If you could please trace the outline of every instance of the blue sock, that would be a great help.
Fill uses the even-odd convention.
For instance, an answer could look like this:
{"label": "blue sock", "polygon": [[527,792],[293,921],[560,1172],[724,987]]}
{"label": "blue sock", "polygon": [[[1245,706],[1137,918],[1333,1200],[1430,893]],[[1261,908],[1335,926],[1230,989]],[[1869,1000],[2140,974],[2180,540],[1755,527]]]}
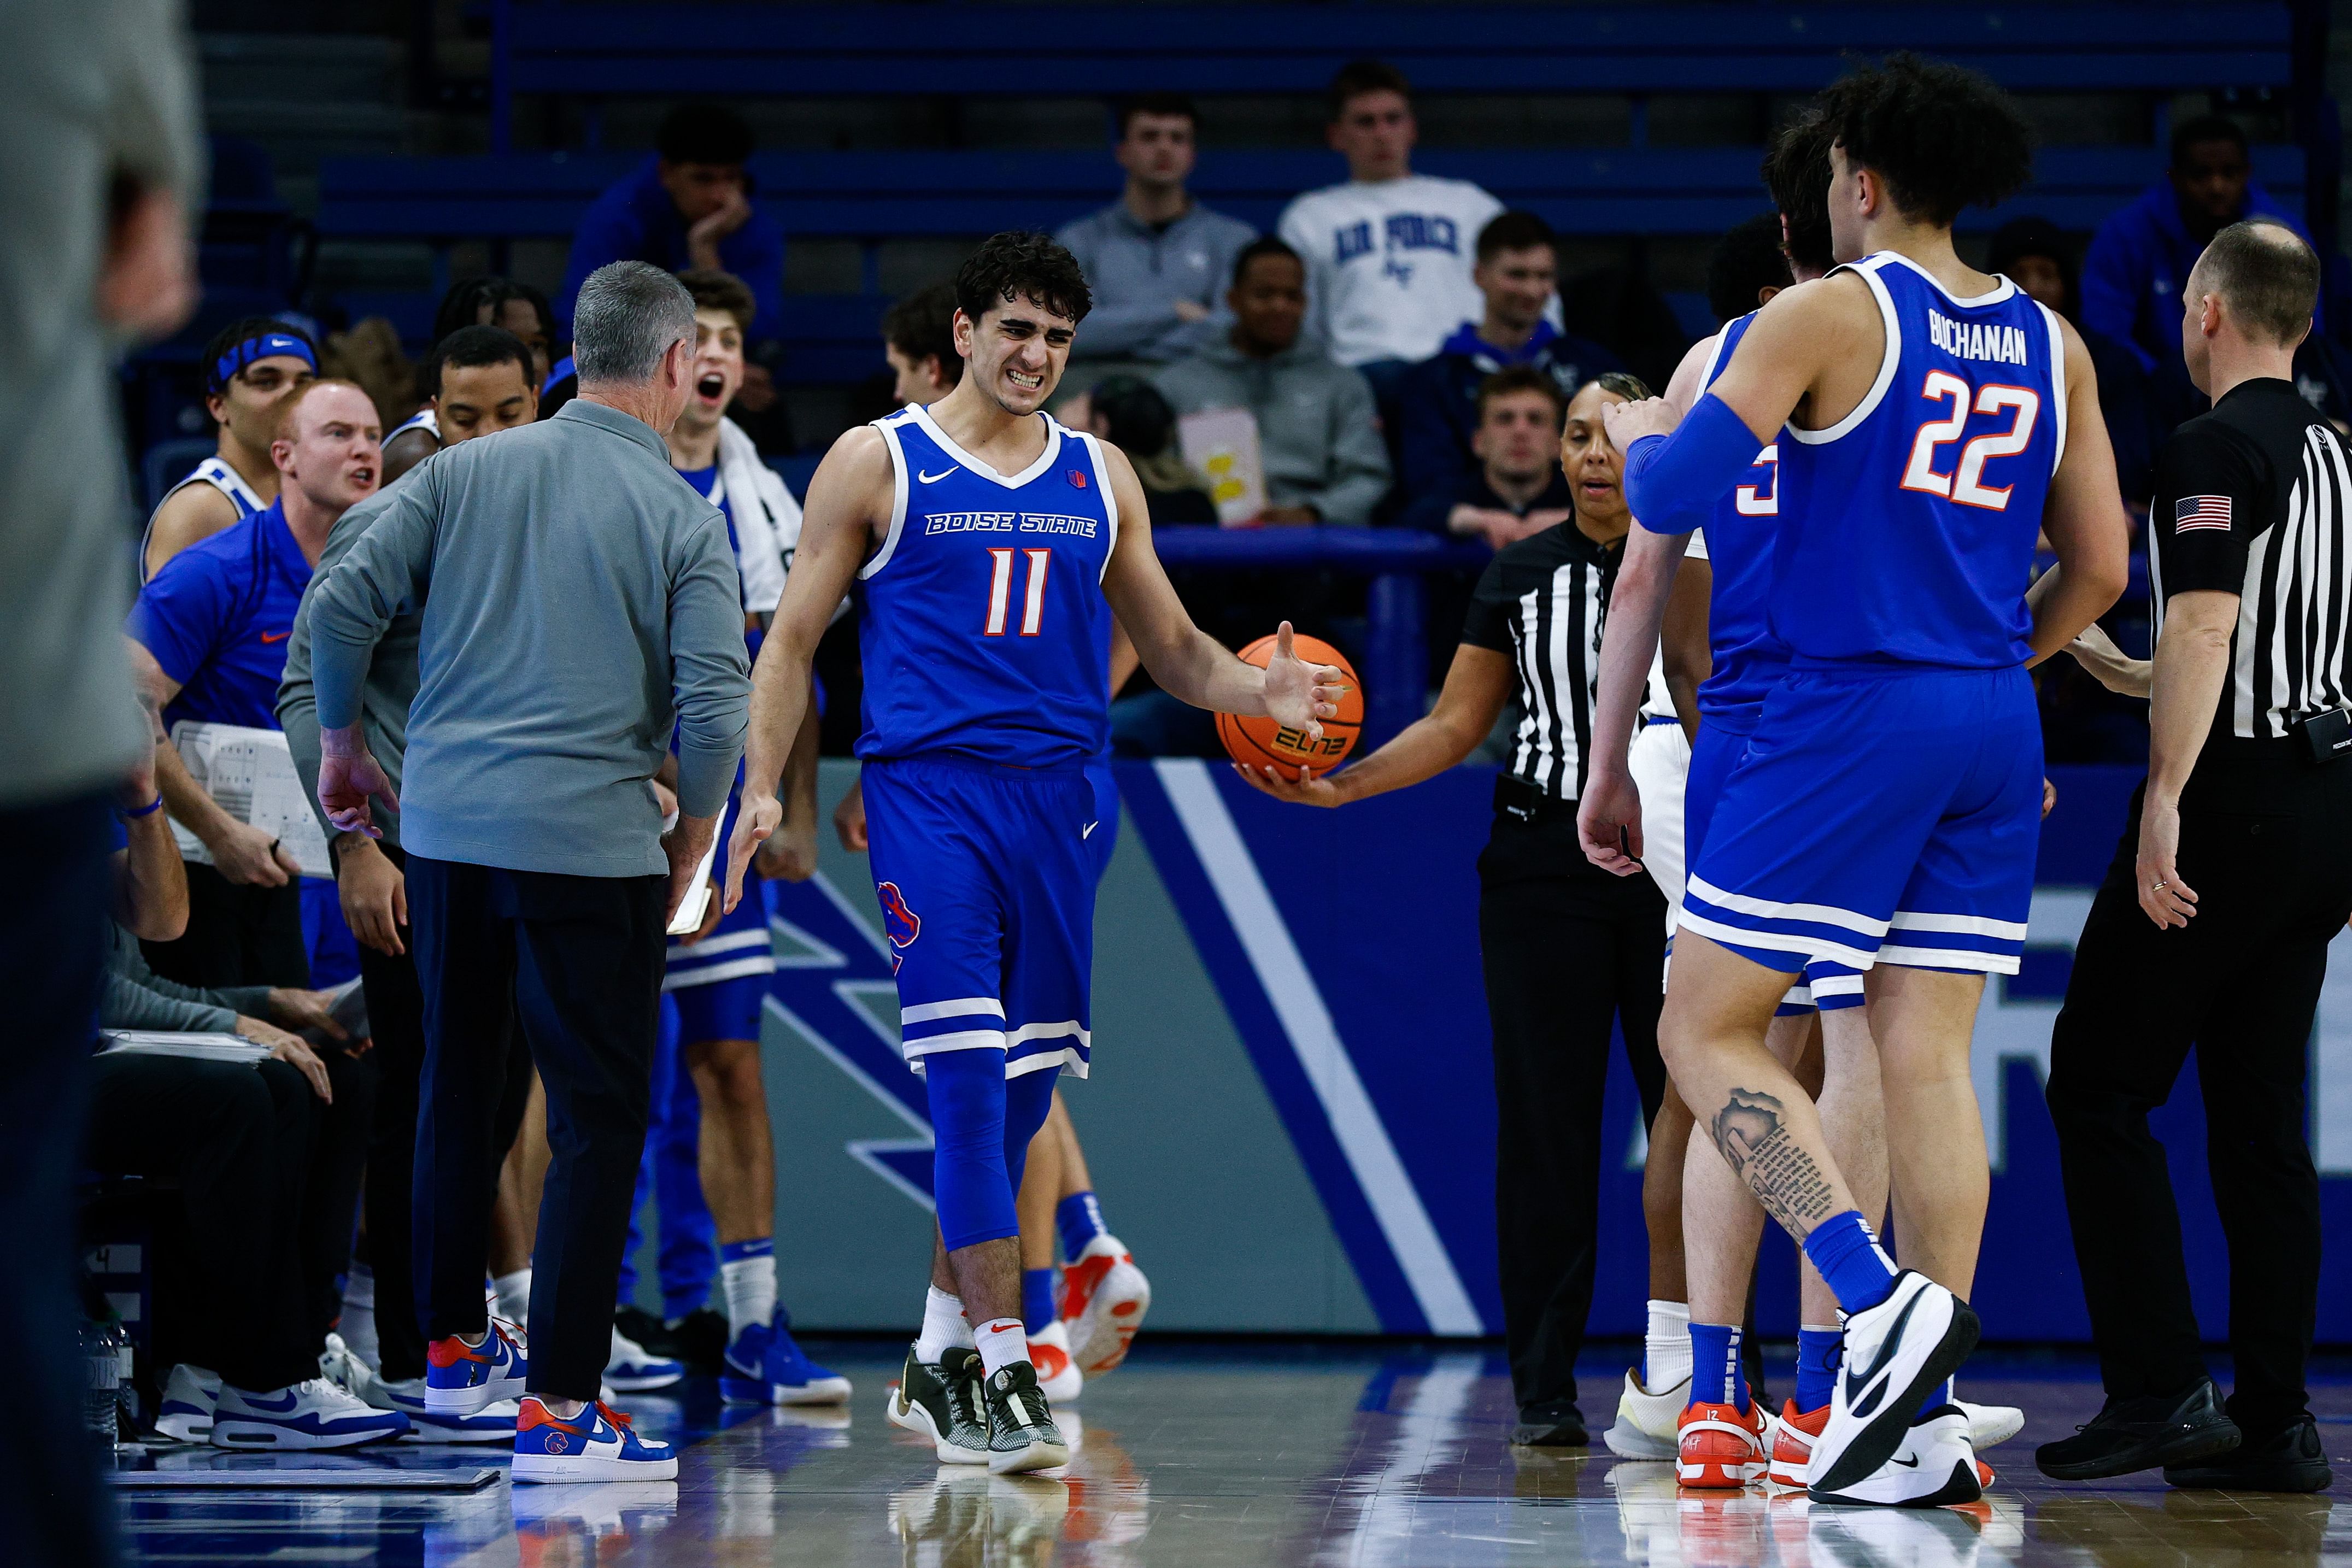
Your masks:
{"label": "blue sock", "polygon": [[1095,1193],[1087,1189],[1062,1198],[1056,1207],[1056,1221],[1065,1259],[1074,1262],[1080,1257],[1085,1248],[1094,1238],[1108,1232]]}
{"label": "blue sock", "polygon": [[1023,1270],[1022,1290],[1024,1327],[1026,1333],[1034,1334],[1054,1322],[1057,1317],[1054,1289],[1057,1270],[1048,1268]]}
{"label": "blue sock", "polygon": [[1734,1404],[1743,1414],[1748,1407],[1748,1395],[1738,1356],[1742,1333],[1740,1326],[1706,1324],[1695,1322],[1689,1325],[1694,1362],[1691,1403]]}
{"label": "blue sock", "polygon": [[1836,1371],[1843,1337],[1840,1330],[1822,1330],[1800,1327],[1794,1402],[1800,1413],[1811,1413],[1832,1402]]}
{"label": "blue sock", "polygon": [[1928,1391],[1914,1419],[1923,1418],[1937,1409],[1951,1402],[1953,1396],[1953,1381],[1948,1377]]}
{"label": "blue sock", "polygon": [[1813,1228],[1802,1242],[1803,1253],[1832,1291],[1843,1310],[1850,1315],[1883,1303],[1892,1295],[1896,1270],[1858,1211],[1849,1210],[1834,1215]]}

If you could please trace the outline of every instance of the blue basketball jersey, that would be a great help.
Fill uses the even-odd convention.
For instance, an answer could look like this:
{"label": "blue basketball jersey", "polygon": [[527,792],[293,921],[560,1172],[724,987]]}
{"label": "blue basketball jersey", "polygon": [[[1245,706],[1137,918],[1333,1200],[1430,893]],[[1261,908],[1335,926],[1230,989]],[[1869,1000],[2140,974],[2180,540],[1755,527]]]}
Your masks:
{"label": "blue basketball jersey", "polygon": [[[1710,675],[1697,692],[1700,712],[1708,722],[1746,734],[1754,731],[1766,695],[1787,672],[1790,650],[1772,631],[1769,611],[1775,543],[1779,528],[1778,469],[1780,444],[1762,447],[1748,478],[1719,502],[1703,531],[1712,578],[1709,609]],[[1703,375],[1702,388],[1712,385],[1755,318],[1752,312],[1726,324],[1719,334]]]}
{"label": "blue basketball jersey", "polygon": [[1907,257],[1883,251],[1843,268],[1866,282],[1883,317],[1886,343],[1878,376],[1860,404],[1832,427],[1811,432],[1789,425],[1778,444],[1780,523],[1769,622],[1799,665],[1815,667],[1892,664],[1983,669],[2015,667],[2030,657],[2025,598],[2048,486],[2064,446],[2063,341],[2058,318],[2004,278],[1989,293],[1959,301]]}
{"label": "blue basketball jersey", "polygon": [[1108,652],[1111,614],[1099,586],[1117,535],[1118,515],[1097,438],[1068,430],[1045,415],[1045,450],[1024,473],[1005,477],[964,453],[919,405],[875,423],[891,453],[896,487],[891,524],[881,548],[862,570],[863,732],[855,749],[860,758],[953,758],[1027,768],[1076,768],[1101,753],[1108,742]]}

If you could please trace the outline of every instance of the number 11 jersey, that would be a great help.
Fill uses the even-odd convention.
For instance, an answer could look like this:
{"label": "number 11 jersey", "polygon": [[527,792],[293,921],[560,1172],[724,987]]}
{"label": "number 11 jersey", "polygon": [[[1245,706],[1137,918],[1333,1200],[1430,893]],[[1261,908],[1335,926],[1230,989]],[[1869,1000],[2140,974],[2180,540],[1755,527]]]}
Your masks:
{"label": "number 11 jersey", "polygon": [[2029,658],[2030,616],[2023,602],[2050,481],[2065,445],[2064,345],[2057,317],[2005,278],[1988,293],[1958,300],[1913,261],[1882,251],[1843,268],[1867,284],[1883,319],[1886,344],[1874,382],[1860,404],[1831,428],[1806,432],[1790,424],[1779,444],[1780,533],[1775,545],[1771,624],[1800,668],[1884,664],[1978,669],[2016,668]]}
{"label": "number 11 jersey", "polygon": [[861,570],[862,733],[855,749],[861,760],[940,758],[1031,769],[1076,769],[1103,752],[1108,737],[1108,655],[1110,612],[1099,586],[1117,537],[1118,513],[1097,438],[1066,429],[1046,414],[1045,451],[1021,474],[1003,476],[958,447],[923,408],[912,405],[877,423],[893,462],[895,491],[890,525],[883,544]]}

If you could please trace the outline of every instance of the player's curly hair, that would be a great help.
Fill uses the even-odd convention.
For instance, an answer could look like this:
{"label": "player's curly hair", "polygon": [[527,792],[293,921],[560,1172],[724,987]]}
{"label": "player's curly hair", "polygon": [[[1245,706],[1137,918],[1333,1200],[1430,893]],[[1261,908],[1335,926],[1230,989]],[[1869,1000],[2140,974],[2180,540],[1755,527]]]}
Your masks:
{"label": "player's curly hair", "polygon": [[1760,168],[1778,211],[1786,222],[1786,253],[1790,263],[1815,273],[1826,273],[1836,263],[1828,214],[1828,196],[1833,172],[1829,151],[1837,135],[1818,108],[1803,114],[1776,134]]}
{"label": "player's curly hair", "polygon": [[1849,161],[1870,168],[1882,178],[1896,208],[1913,219],[1948,227],[1968,206],[1995,204],[2026,183],[2032,173],[2033,131],[2014,101],[1985,77],[1955,65],[1903,52],[1889,56],[1881,66],[1863,68],[1825,89],[1818,102],[1822,116]]}
{"label": "player's curly hair", "polygon": [[954,282],[956,307],[976,324],[986,311],[1022,298],[1076,323],[1091,309],[1092,297],[1081,267],[1070,252],[1045,233],[1004,230],[983,241],[959,270]]}

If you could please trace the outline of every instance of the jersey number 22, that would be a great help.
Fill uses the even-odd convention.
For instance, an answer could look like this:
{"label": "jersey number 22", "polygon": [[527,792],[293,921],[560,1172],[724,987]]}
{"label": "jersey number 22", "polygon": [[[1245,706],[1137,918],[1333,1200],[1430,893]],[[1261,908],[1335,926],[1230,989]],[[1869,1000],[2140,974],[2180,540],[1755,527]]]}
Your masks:
{"label": "jersey number 22", "polygon": [[2028,388],[1990,383],[1976,390],[1972,411],[1983,414],[2012,410],[2012,422],[2008,431],[1978,435],[1962,448],[1957,466],[1948,474],[1937,471],[1938,449],[1959,439],[1971,412],[1969,383],[1940,369],[1927,373],[1921,394],[1927,401],[1948,402],[1948,414],[1925,422],[1916,434],[1900,487],[1948,498],[1956,503],[1997,510],[2006,509],[2013,486],[1987,486],[1981,480],[1986,461],[2021,453],[2030,443],[2039,409],[2040,394]]}

